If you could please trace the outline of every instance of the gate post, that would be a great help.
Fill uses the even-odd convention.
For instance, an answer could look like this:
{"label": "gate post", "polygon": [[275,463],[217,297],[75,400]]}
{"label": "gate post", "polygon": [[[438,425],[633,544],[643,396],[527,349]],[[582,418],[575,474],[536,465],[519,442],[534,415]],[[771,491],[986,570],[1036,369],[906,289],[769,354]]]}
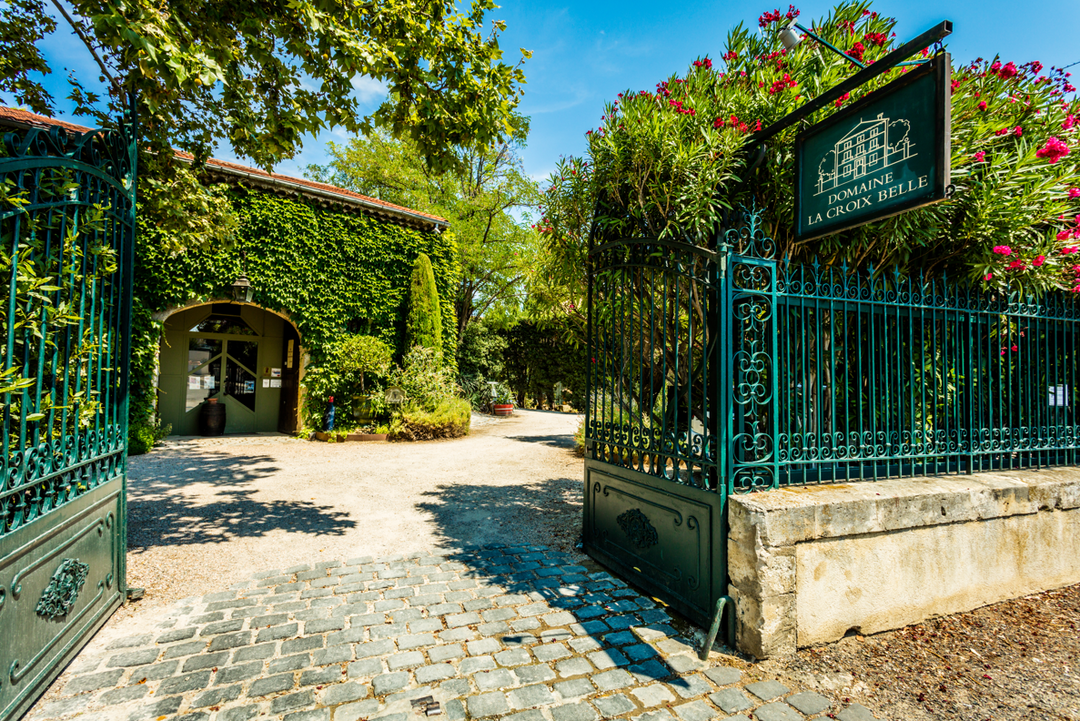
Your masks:
{"label": "gate post", "polygon": [[727,494],[779,487],[780,481],[779,458],[777,451],[779,424],[776,411],[777,383],[775,360],[777,353],[777,303],[775,242],[762,231],[760,211],[743,207],[736,215],[734,224],[724,231],[721,242],[722,268],[721,314],[723,350],[721,356],[722,424],[720,430],[720,459]]}

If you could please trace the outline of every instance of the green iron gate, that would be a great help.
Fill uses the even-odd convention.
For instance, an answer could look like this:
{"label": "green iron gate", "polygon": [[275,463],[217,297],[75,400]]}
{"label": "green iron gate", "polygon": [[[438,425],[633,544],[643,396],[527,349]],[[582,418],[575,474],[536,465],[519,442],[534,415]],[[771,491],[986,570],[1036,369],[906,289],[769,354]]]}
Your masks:
{"label": "green iron gate", "polygon": [[770,259],[772,242],[761,233],[756,213],[742,212],[712,247],[672,239],[620,239],[591,249],[589,259],[589,357],[583,542],[588,553],[700,624],[707,625],[727,587],[726,538],[726,501],[735,490],[771,484],[776,475],[774,414],[769,412],[774,395],[768,366],[775,354],[775,337],[771,331],[775,294],[775,270]]}
{"label": "green iron gate", "polygon": [[21,130],[4,135],[4,157],[0,157],[0,261],[10,283],[3,316],[4,352],[0,390],[3,394],[3,475],[0,481],[0,693],[0,721],[19,718],[123,600],[125,592],[127,397],[129,360],[136,162],[130,123],[121,130],[70,134],[61,128]]}
{"label": "green iron gate", "polygon": [[727,586],[725,504],[732,494],[811,484],[1069,465],[1080,463],[1080,417],[1076,410],[1080,384],[1080,304],[1074,294],[1049,293],[1040,298],[990,293],[931,278],[776,263],[774,242],[762,232],[757,212],[740,210],[712,248],[673,240],[623,239],[594,247],[589,256],[589,350],[584,541],[587,552],[701,624],[707,624]]}

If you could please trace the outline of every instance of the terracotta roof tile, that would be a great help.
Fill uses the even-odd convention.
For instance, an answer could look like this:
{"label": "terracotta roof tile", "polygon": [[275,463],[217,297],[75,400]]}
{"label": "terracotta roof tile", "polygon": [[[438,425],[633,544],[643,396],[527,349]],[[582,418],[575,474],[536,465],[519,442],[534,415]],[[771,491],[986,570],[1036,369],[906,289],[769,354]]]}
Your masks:
{"label": "terracotta roof tile", "polygon": [[[277,181],[307,188],[339,196],[343,199],[356,201],[362,205],[384,208],[394,214],[398,213],[413,218],[423,218],[442,225],[448,224],[444,218],[391,203],[328,184],[266,171],[227,161],[212,158],[207,161],[207,166],[251,176],[264,178],[270,182]],[[72,132],[87,132],[90,128],[40,115],[19,109],[0,106],[0,120],[36,127],[47,127],[58,126]],[[190,161],[195,156],[183,151],[176,151],[176,157]]]}

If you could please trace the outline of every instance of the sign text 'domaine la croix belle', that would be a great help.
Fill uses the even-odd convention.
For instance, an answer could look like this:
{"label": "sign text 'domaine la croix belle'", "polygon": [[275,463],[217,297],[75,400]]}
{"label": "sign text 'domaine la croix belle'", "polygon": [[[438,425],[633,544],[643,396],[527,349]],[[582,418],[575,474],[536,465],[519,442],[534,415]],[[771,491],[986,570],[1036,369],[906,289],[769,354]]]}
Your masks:
{"label": "sign text 'domaine la croix belle'", "polygon": [[810,239],[837,232],[945,199],[949,179],[950,87],[948,54],[941,53],[934,59],[798,135],[795,146],[795,226],[797,239]]}

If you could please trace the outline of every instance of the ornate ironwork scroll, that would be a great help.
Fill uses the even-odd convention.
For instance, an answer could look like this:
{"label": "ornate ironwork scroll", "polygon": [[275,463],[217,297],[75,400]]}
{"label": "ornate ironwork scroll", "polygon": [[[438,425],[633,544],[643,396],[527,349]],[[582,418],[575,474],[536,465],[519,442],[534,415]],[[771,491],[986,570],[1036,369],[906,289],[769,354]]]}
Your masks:
{"label": "ornate ironwork scroll", "polygon": [[48,585],[44,591],[35,609],[39,615],[54,619],[67,615],[75,603],[85,583],[89,569],[89,565],[76,559],[65,558],[54,573]]}
{"label": "ornate ironwork scroll", "polygon": [[635,546],[641,549],[647,549],[657,544],[658,538],[657,531],[648,518],[640,509],[635,508],[623,512],[616,519],[619,526]]}
{"label": "ornate ironwork scroll", "polygon": [[775,404],[776,400],[775,335],[776,280],[775,243],[762,230],[760,213],[755,209],[744,209],[735,215],[735,224],[725,232],[721,249],[726,255],[725,291],[723,309],[723,341],[728,345],[722,357],[726,359],[723,385],[728,403],[724,417],[728,420],[723,439],[727,453],[725,474],[730,492],[744,492],[775,487],[778,481]]}

